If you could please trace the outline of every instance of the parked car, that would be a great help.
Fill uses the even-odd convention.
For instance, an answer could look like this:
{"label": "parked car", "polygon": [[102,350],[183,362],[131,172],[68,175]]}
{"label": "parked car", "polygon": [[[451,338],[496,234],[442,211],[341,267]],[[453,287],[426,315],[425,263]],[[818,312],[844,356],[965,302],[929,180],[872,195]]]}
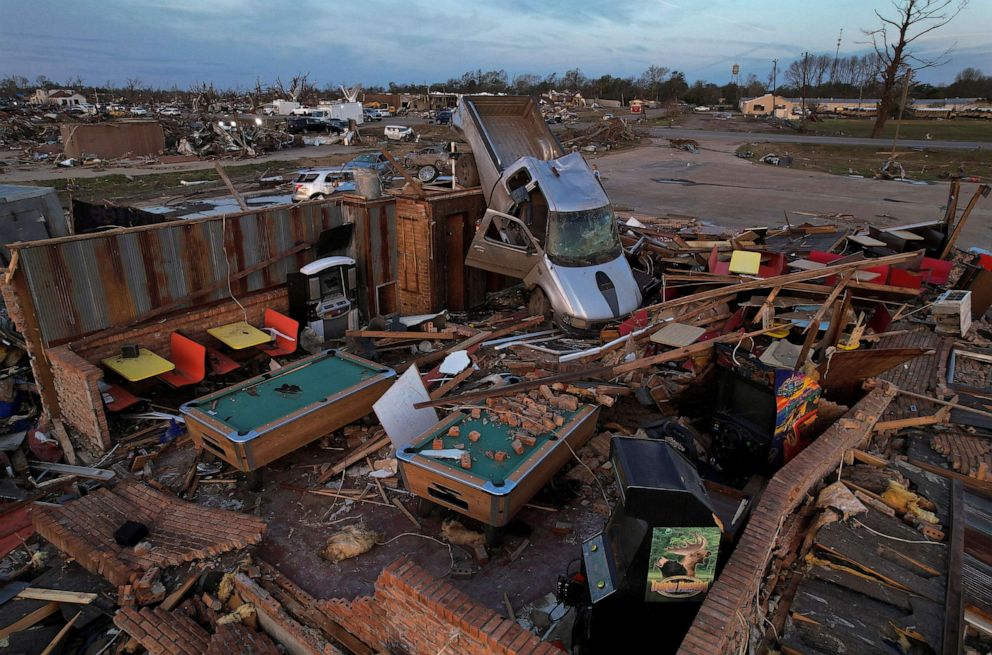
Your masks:
{"label": "parked car", "polygon": [[409,126],[389,125],[385,127],[384,134],[387,139],[397,141],[411,141],[415,139],[416,135],[413,129]]}
{"label": "parked car", "polygon": [[129,110],[131,115],[140,116],[145,116],[149,113],[147,109],[143,107],[139,106],[134,106]]}
{"label": "parked car", "polygon": [[321,132],[340,133],[345,129],[338,125],[333,124],[326,120],[307,116],[292,116],[287,119],[287,132],[295,134],[298,133]]}
{"label": "parked car", "polygon": [[164,107],[159,110],[160,114],[164,116],[180,116],[182,113],[180,109],[176,107]]}
{"label": "parked car", "polygon": [[712,109],[708,106],[696,106],[694,109],[695,112],[708,112]]}
{"label": "parked car", "polygon": [[303,201],[322,198],[339,193],[351,192],[355,190],[355,183],[354,172],[340,167],[325,169],[308,169],[299,171],[297,178],[293,181],[293,190],[292,203]]}
{"label": "parked car", "polygon": [[67,108],[66,112],[70,114],[81,115],[95,115],[97,111],[95,106],[89,103],[82,103],[77,105],[73,105]]}
{"label": "parked car", "polygon": [[379,114],[377,109],[367,108],[363,109],[364,121],[380,121],[383,119]]}
{"label": "parked car", "polygon": [[386,157],[381,153],[377,152],[375,153],[365,153],[344,164],[343,169],[368,169],[377,171],[381,175],[392,172],[392,166]]}
{"label": "parked car", "polygon": [[334,118],[331,118],[326,121],[330,127],[330,131],[334,133],[342,133],[348,129],[349,125],[347,120],[338,119]]}
{"label": "parked car", "polygon": [[417,178],[424,182],[431,182],[444,172],[450,170],[450,156],[444,145],[431,145],[409,153],[403,159],[403,165],[407,168],[417,168]]}
{"label": "parked car", "polygon": [[387,118],[392,117],[392,113],[389,108],[384,107],[376,109],[376,110],[381,118]]}
{"label": "parked car", "polygon": [[452,112],[446,109],[444,110],[440,110],[435,113],[434,119],[437,124],[451,124]]}

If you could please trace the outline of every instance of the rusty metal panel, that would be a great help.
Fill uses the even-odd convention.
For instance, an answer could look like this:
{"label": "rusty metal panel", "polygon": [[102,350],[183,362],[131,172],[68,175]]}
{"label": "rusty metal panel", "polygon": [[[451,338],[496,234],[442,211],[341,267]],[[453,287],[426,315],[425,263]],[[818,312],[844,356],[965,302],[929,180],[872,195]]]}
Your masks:
{"label": "rusty metal panel", "polygon": [[[365,214],[363,205],[342,211],[341,201],[301,206],[281,206],[246,214],[192,221],[173,221],[154,226],[20,244],[21,262],[46,346],[67,342],[87,334],[140,321],[144,315],[181,301],[196,291],[220,284],[217,290],[193,299],[193,305],[228,296],[225,279],[230,276],[304,243],[315,245],[322,231],[346,222],[346,214]],[[245,293],[284,283],[288,273],[298,269],[308,256],[303,251],[233,283],[235,293]],[[371,232],[375,243],[370,265],[383,271],[376,280],[395,270],[395,251],[390,245],[395,237],[395,225],[378,226]],[[376,220],[385,220],[393,205],[375,207]],[[375,260],[381,254],[385,254],[381,262]]]}

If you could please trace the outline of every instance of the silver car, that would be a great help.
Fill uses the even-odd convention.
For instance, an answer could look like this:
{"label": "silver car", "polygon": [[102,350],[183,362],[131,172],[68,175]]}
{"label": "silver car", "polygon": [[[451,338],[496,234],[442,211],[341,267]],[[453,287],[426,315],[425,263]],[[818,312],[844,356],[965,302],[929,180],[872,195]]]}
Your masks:
{"label": "silver car", "polygon": [[355,180],[353,171],[339,168],[331,169],[312,169],[299,171],[297,178],[293,181],[293,190],[292,203],[323,198],[336,194],[355,191]]}

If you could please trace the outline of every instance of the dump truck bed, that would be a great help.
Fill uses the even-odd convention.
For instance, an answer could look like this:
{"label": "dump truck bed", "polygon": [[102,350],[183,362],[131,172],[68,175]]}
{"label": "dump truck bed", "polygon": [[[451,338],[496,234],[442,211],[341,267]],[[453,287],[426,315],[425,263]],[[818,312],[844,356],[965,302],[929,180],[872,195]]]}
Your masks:
{"label": "dump truck bed", "polygon": [[530,96],[465,96],[463,100],[469,119],[462,127],[478,158],[483,151],[488,153],[498,171],[502,172],[506,167],[523,157],[529,156],[544,160],[556,159],[564,155],[564,151],[544,121],[537,103]]}

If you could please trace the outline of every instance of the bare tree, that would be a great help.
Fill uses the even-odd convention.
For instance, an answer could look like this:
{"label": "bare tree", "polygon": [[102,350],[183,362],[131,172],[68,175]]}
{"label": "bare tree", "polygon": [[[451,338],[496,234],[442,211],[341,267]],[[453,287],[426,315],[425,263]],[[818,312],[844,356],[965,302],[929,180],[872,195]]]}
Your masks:
{"label": "bare tree", "polygon": [[949,50],[936,57],[924,57],[913,51],[912,44],[921,37],[947,24],[966,6],[968,0],[891,0],[897,14],[892,18],[884,16],[876,10],[875,14],[882,23],[877,29],[863,31],[871,40],[881,68],[881,91],[877,118],[870,137],[878,138],[894,106],[898,83],[904,68],[922,69],[946,63]]}
{"label": "bare tree", "polygon": [[309,81],[309,72],[295,75],[291,80],[288,88],[282,83],[281,78],[277,78],[272,88],[280,96],[291,101],[303,103],[308,97],[316,93],[316,85]]}
{"label": "bare tree", "polygon": [[667,67],[652,65],[642,74],[637,83],[649,94],[653,94],[657,102],[660,96],[661,87],[667,78],[670,71]]}
{"label": "bare tree", "polygon": [[143,82],[140,78],[134,77],[136,78],[128,78],[125,83],[125,89],[127,92],[127,96],[128,102],[134,103],[136,92],[145,87]]}

